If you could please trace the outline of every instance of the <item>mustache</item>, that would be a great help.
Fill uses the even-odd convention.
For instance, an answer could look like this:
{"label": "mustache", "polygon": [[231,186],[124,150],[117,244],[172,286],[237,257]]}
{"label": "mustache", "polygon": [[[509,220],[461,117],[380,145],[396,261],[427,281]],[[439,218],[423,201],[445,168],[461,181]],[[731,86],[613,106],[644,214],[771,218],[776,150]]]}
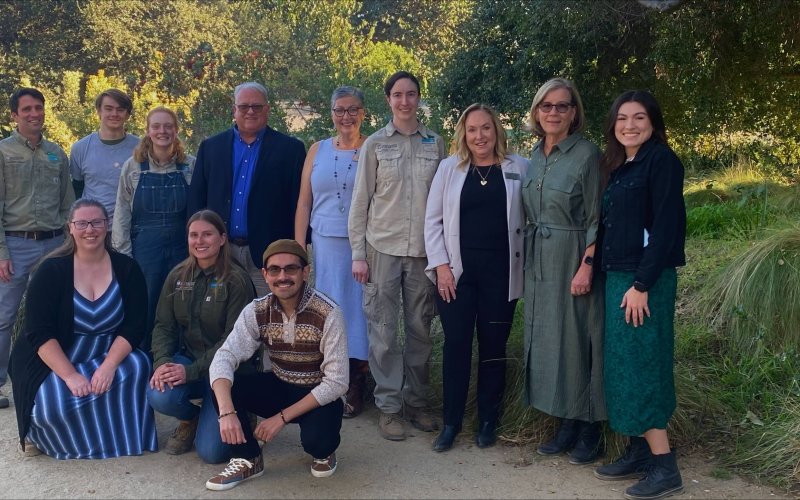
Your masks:
{"label": "mustache", "polygon": [[286,285],[291,286],[295,285],[295,281],[291,280],[283,280],[279,281],[276,281],[275,284],[277,286],[281,286]]}

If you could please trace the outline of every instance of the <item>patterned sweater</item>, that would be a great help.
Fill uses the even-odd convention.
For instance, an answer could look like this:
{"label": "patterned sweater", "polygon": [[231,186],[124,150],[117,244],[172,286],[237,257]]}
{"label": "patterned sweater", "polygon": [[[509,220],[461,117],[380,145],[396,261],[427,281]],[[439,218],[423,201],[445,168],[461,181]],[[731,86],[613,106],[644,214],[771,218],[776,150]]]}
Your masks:
{"label": "patterned sweater", "polygon": [[306,286],[294,314],[288,318],[272,294],[254,300],[243,309],[231,332],[214,357],[209,369],[211,384],[220,377],[234,382],[234,373],[240,363],[250,358],[263,343],[267,347],[265,351],[272,361],[274,374],[285,382],[312,388],[311,392],[321,407],[346,394],[349,382],[349,365],[346,334],[341,309],[329,298],[310,286]]}

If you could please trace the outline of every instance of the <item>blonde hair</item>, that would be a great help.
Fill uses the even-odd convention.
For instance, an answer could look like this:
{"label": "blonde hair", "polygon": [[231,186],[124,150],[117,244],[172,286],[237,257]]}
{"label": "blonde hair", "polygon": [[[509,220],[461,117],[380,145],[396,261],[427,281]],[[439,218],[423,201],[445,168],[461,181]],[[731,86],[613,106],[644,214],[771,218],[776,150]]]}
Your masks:
{"label": "blonde hair", "polygon": [[456,168],[465,168],[471,160],[471,153],[469,150],[466,139],[466,121],[469,115],[475,111],[483,111],[490,115],[495,129],[496,141],[493,153],[496,158],[500,163],[504,160],[507,154],[507,137],[503,126],[497,114],[494,109],[487,105],[478,103],[473,103],[464,110],[459,118],[455,128],[455,132],[452,141],[451,151],[457,155],[459,160]]}
{"label": "blonde hair", "polygon": [[156,113],[161,112],[169,114],[172,118],[174,122],[176,135],[172,147],[171,155],[175,158],[176,164],[185,163],[186,159],[186,154],[184,146],[177,134],[180,130],[180,126],[177,114],[172,110],[164,106],[159,106],[150,110],[146,117],[146,127],[144,136],[134,150],[133,155],[134,160],[140,163],[148,160],[153,150],[153,143],[147,132],[149,129],[151,116]]}
{"label": "blonde hair", "polygon": [[575,106],[576,112],[567,134],[572,134],[583,129],[585,124],[585,114],[584,109],[580,95],[573,82],[564,78],[557,77],[549,80],[542,85],[535,94],[530,110],[529,123],[530,130],[537,136],[541,138],[546,135],[540,124],[536,120],[536,108],[543,102],[546,95],[553,90],[562,89],[568,90],[571,96],[571,104]]}

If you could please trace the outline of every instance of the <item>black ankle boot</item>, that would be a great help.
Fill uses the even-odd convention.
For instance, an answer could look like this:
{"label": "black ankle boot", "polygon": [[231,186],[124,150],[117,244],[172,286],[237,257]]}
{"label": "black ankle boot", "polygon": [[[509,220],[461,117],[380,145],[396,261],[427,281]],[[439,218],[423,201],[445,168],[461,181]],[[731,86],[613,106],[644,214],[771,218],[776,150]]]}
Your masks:
{"label": "black ankle boot", "polygon": [[651,461],[651,465],[646,474],[645,478],[640,481],[626,490],[624,496],[630,500],[653,500],[668,497],[681,492],[683,489],[682,479],[677,464],[676,456],[674,450],[667,454],[652,455]]}
{"label": "black ankle boot", "polygon": [[454,426],[448,425],[444,425],[442,430],[433,443],[433,451],[440,452],[446,451],[452,448],[455,439],[460,430]]}
{"label": "black ankle boot", "polygon": [[621,457],[611,463],[595,468],[594,475],[598,478],[604,480],[623,480],[633,478],[640,478],[644,477],[645,473],[651,462],[651,455],[649,446],[643,437],[632,436]]}
{"label": "black ankle boot", "polygon": [[594,422],[592,423],[585,423],[575,445],[569,454],[570,456],[569,463],[576,465],[585,465],[593,462],[599,457],[604,455],[605,449],[602,440],[602,433],[601,422]]}
{"label": "black ankle boot", "polygon": [[562,419],[559,428],[554,438],[547,442],[541,445],[537,449],[537,453],[541,455],[554,455],[562,453],[573,448],[582,428],[582,422],[577,420]]}
{"label": "black ankle boot", "polygon": [[497,439],[496,434],[496,422],[492,421],[486,421],[484,422],[480,422],[478,432],[475,439],[476,445],[480,448],[484,448],[492,446],[495,444]]}

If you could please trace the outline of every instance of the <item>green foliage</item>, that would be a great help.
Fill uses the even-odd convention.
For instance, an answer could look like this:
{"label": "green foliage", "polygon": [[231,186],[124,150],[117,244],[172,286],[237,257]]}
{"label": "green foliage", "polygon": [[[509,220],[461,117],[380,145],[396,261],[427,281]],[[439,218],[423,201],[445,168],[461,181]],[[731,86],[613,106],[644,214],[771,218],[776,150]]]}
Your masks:
{"label": "green foliage", "polygon": [[728,332],[735,353],[744,357],[760,353],[764,349],[779,352],[789,349],[800,350],[800,335],[797,326],[800,321],[800,228],[794,227],[773,232],[764,239],[755,243],[713,278],[703,296],[706,312],[712,323]]}

